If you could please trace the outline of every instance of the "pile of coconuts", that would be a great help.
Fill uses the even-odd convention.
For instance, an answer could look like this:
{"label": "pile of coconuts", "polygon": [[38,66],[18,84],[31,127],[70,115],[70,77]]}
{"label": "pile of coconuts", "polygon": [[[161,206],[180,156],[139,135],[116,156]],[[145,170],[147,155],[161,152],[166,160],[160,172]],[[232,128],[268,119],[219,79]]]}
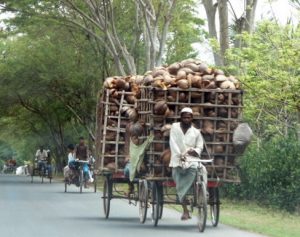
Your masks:
{"label": "pile of coconuts", "polygon": [[[155,169],[155,175],[159,176],[170,175],[171,171],[168,167],[171,155],[168,145],[169,133],[170,127],[173,122],[179,121],[179,112],[182,108],[187,107],[187,102],[192,109],[195,118],[194,125],[200,129],[207,144],[202,156],[208,158],[207,152],[214,158],[217,172],[222,173],[226,165],[234,165],[234,151],[232,145],[232,132],[237,126],[239,122],[241,110],[237,108],[242,102],[239,80],[231,75],[226,76],[222,70],[209,67],[208,65],[199,60],[192,59],[189,59],[166,66],[157,67],[150,71],[146,72],[143,76],[111,77],[107,78],[104,83],[104,89],[109,91],[110,109],[110,115],[118,116],[120,113],[128,119],[124,123],[139,121],[138,111],[141,95],[142,88],[150,88],[155,91],[153,98],[141,98],[146,99],[153,103],[153,108],[151,112],[155,129],[155,139],[152,145],[154,151],[160,153],[160,157],[155,160],[157,167],[161,166],[165,168]],[[121,91],[129,92],[125,96],[122,106],[120,103]],[[116,126],[116,122],[111,118],[109,126]],[[108,152],[114,152],[112,147],[108,147]],[[116,134],[112,132],[109,137],[115,137]],[[110,162],[105,162],[106,165],[113,166]],[[121,149],[119,153],[126,152]],[[143,95],[148,97],[148,92]],[[225,158],[224,153],[228,156]]]}

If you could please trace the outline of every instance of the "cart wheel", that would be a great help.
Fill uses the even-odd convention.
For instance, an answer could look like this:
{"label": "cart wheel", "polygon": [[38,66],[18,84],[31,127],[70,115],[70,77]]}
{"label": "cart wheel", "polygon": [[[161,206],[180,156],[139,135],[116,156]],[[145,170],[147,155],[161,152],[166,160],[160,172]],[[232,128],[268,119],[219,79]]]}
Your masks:
{"label": "cart wheel", "polygon": [[80,187],[80,193],[82,193],[83,183],[83,171],[81,168],[79,177]]}
{"label": "cart wheel", "polygon": [[65,194],[67,191],[67,182],[65,180]]}
{"label": "cart wheel", "polygon": [[93,174],[94,183],[93,181],[94,187],[94,191],[96,194],[97,190],[97,178],[95,174]]}
{"label": "cart wheel", "polygon": [[139,211],[140,223],[145,223],[147,215],[148,203],[149,194],[148,196],[149,191],[148,188],[148,184],[146,180],[142,180],[139,184]]}
{"label": "cart wheel", "polygon": [[216,227],[217,227],[219,220],[220,208],[219,191],[218,187],[214,187],[209,189],[210,193],[210,207],[211,221],[213,226]]}
{"label": "cart wheel", "polygon": [[157,182],[153,182],[152,187],[152,216],[153,225],[156,227],[158,223],[159,218],[161,211],[161,207],[160,209],[161,204],[159,203],[161,203],[160,196],[161,198],[160,191],[160,190],[158,186]]}
{"label": "cart wheel", "polygon": [[112,192],[112,185],[109,177],[106,177],[105,182],[104,180],[103,197],[103,203],[105,218],[108,219],[110,211],[110,204]]}
{"label": "cart wheel", "polygon": [[196,207],[198,211],[198,218],[197,222],[198,226],[200,232],[204,232],[206,226],[207,212],[207,203],[206,188],[203,182],[196,184],[197,191],[196,200]]}
{"label": "cart wheel", "polygon": [[159,194],[160,198],[159,201],[160,199],[159,206],[159,219],[161,219],[163,214],[163,207],[164,199],[163,190],[163,186],[159,185],[161,186],[158,186]]}

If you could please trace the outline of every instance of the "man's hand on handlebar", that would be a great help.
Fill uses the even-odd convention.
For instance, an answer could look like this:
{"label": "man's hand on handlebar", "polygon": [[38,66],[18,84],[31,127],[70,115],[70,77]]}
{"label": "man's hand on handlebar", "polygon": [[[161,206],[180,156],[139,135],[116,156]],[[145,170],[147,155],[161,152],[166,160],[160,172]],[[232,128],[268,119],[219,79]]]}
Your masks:
{"label": "man's hand on handlebar", "polygon": [[199,157],[198,153],[196,151],[192,149],[191,149],[189,150],[188,150],[187,154],[191,156],[198,157]]}

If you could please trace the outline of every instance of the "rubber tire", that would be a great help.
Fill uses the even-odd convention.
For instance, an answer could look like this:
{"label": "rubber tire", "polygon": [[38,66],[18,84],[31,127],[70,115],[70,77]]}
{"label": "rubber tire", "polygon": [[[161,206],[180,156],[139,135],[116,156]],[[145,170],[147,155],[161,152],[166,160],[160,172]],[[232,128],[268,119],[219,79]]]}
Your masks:
{"label": "rubber tire", "polygon": [[139,185],[139,215],[140,223],[145,223],[147,217],[148,201],[149,196],[148,183],[146,180],[142,180]]}
{"label": "rubber tire", "polygon": [[163,191],[163,186],[161,185],[158,186],[160,201],[159,202],[159,219],[162,219],[164,202],[163,203],[164,198]]}
{"label": "rubber tire", "polygon": [[97,175],[93,174],[94,184],[94,193],[98,192],[97,191],[97,181],[96,176]]}
{"label": "rubber tire", "polygon": [[83,171],[81,168],[79,176],[80,188],[79,186],[80,190],[79,189],[80,193],[82,193],[83,185]]}
{"label": "rubber tire", "polygon": [[67,191],[67,185],[68,185],[66,181],[65,183],[65,194]]}
{"label": "rubber tire", "polygon": [[207,214],[207,201],[206,188],[203,181],[202,183],[197,183],[196,188],[197,188],[196,199],[196,207],[198,212],[197,215],[197,225],[200,232],[204,232],[206,226]]}
{"label": "rubber tire", "polygon": [[213,227],[217,227],[219,220],[220,210],[220,206],[219,191],[218,187],[214,187],[209,189],[210,193],[210,212],[212,225]]}
{"label": "rubber tire", "polygon": [[103,195],[103,208],[106,220],[107,219],[109,218],[110,210],[110,204],[112,193],[112,185],[109,177],[106,177],[105,182],[104,180]]}
{"label": "rubber tire", "polygon": [[151,194],[152,213],[151,215],[154,228],[155,227],[157,227],[159,218],[160,210],[160,198],[158,184],[155,182],[153,182],[152,185],[152,196]]}

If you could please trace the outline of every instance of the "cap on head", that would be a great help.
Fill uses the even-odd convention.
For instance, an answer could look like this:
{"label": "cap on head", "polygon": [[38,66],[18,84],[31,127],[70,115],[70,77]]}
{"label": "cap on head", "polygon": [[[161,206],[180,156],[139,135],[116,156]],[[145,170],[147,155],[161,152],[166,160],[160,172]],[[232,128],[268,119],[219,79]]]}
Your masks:
{"label": "cap on head", "polygon": [[187,107],[183,108],[180,112],[180,114],[184,113],[188,113],[193,114],[193,112],[191,108]]}

